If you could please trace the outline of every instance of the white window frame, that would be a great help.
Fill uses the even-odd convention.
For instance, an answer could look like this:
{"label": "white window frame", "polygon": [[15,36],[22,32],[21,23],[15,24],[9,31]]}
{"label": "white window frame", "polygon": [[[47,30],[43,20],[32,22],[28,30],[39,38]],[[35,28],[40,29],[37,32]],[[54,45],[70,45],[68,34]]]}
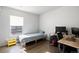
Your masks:
{"label": "white window frame", "polygon": [[[18,34],[22,34],[23,30],[23,26],[24,18],[19,16],[10,15],[10,33],[13,35]],[[17,30],[16,28],[14,32],[16,33],[12,33],[12,27],[11,29],[12,26],[17,28],[17,26],[22,26],[22,28],[21,33],[17,31]],[[15,19],[16,19],[16,20],[15,21]],[[20,22],[20,23],[19,24],[19,22]]]}

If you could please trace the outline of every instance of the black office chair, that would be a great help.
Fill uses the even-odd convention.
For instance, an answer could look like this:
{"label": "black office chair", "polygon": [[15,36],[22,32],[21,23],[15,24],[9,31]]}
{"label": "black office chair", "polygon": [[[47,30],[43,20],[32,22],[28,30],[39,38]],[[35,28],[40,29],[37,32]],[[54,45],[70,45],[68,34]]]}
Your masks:
{"label": "black office chair", "polygon": [[[58,40],[59,40],[63,38],[63,36],[61,32],[57,32],[57,36]],[[63,48],[63,43],[62,45],[61,43],[59,48],[62,50]]]}
{"label": "black office chair", "polygon": [[59,40],[63,38],[63,36],[61,32],[57,32],[58,41]]}

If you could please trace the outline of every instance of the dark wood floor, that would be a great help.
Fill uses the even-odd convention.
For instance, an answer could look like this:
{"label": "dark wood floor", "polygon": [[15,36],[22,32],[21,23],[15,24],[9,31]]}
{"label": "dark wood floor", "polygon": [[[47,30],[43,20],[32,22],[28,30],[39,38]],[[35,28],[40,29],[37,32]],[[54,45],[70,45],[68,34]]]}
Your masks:
{"label": "dark wood floor", "polygon": [[46,40],[38,42],[35,44],[34,44],[29,45],[28,43],[26,47],[23,47],[19,44],[14,45],[16,46],[6,47],[0,47],[0,53],[58,53],[58,48],[53,46],[51,46],[49,45],[49,41],[44,41]]}
{"label": "dark wood floor", "polygon": [[49,41],[41,41],[43,42],[39,41],[41,42],[35,44],[31,46],[26,47],[27,50],[24,50],[28,53],[58,53],[58,49],[59,48],[52,46],[49,45]]}

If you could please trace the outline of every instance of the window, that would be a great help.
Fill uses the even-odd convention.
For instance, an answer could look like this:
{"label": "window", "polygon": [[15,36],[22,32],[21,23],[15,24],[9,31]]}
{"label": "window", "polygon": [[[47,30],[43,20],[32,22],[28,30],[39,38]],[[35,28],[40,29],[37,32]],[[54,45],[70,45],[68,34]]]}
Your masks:
{"label": "window", "polygon": [[23,17],[15,16],[10,15],[10,26],[11,34],[22,34],[23,22]]}

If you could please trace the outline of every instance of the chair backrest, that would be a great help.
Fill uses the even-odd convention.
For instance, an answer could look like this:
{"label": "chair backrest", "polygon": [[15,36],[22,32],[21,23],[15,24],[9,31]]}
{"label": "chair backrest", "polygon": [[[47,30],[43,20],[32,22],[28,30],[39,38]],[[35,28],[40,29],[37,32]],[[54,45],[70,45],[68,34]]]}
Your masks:
{"label": "chair backrest", "polygon": [[67,32],[66,26],[56,26],[55,29],[55,33],[59,32],[63,33],[62,32],[66,34],[67,36],[68,34],[68,30]]}
{"label": "chair backrest", "polygon": [[57,36],[59,40],[63,38],[63,36],[61,32],[57,32]]}

